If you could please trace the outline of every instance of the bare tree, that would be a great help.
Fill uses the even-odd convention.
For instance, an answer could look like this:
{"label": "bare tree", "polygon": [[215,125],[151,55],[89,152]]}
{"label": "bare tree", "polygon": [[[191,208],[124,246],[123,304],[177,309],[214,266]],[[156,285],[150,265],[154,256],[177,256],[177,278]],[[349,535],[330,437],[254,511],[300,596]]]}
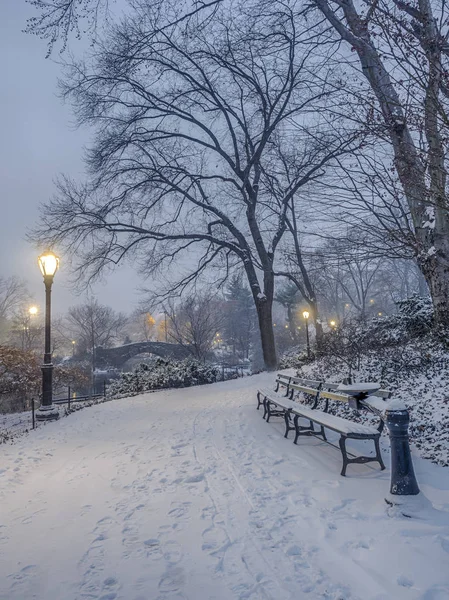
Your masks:
{"label": "bare tree", "polygon": [[9,343],[13,346],[18,347],[25,351],[35,350],[43,347],[44,328],[43,323],[39,316],[30,314],[28,305],[24,304],[16,309],[10,320]]}
{"label": "bare tree", "polygon": [[380,271],[383,263],[381,258],[370,258],[358,251],[358,247],[352,245],[345,240],[331,242],[326,245],[326,261],[327,265],[326,274],[335,284],[340,286],[344,296],[345,302],[349,301],[351,306],[357,311],[358,315],[362,321],[366,320],[370,299],[374,300],[375,293],[373,293],[376,282],[376,278]]}
{"label": "bare tree", "polygon": [[[70,35],[74,34],[77,39],[81,39],[82,33],[94,39],[98,27],[109,17],[110,0],[25,0],[36,9],[37,15],[27,20],[26,32],[38,36],[47,42],[47,58],[51,53],[56,43],[60,42],[62,52],[66,49]],[[147,8],[157,12],[164,8],[171,14],[172,24],[181,22],[186,19],[220,3],[223,0],[212,0],[208,2],[193,0],[187,10],[183,12],[184,4],[175,0],[146,0]]]}
{"label": "bare tree", "polygon": [[72,338],[77,341],[78,351],[90,352],[92,356],[92,370],[95,370],[95,351],[97,346],[107,347],[112,344],[127,321],[126,317],[122,313],[117,313],[110,307],[101,304],[94,298],[90,298],[86,303],[69,308],[66,321],[66,325],[71,334]]}
{"label": "bare tree", "polygon": [[212,349],[216,335],[220,330],[223,324],[223,312],[220,308],[217,301],[213,300],[210,296],[202,295],[195,295],[194,297],[188,298],[176,307],[173,303],[168,309],[167,313],[169,320],[167,327],[168,331],[168,339],[182,346],[194,357],[199,360],[204,361]]}
{"label": "bare tree", "polygon": [[449,324],[449,225],[447,187],[447,101],[449,97],[448,74],[448,42],[449,26],[446,2],[423,0],[407,2],[400,0],[379,0],[355,4],[352,0],[313,0],[313,4],[321,11],[341,39],[347,42],[357,55],[362,71],[376,100],[371,116],[372,125],[376,127],[380,139],[389,140],[394,157],[394,167],[406,199],[411,221],[415,256],[428,284],[432,297],[437,323]]}
{"label": "bare tree", "polygon": [[[319,346],[323,332],[316,290],[304,252],[304,237],[301,231],[301,227],[310,217],[311,208],[305,209],[310,203],[310,196],[314,196],[313,189],[318,182],[327,187],[328,174],[323,171],[322,175],[327,177],[316,177],[312,184],[305,186],[303,199],[299,193],[291,196],[285,208],[285,219],[286,235],[284,239],[283,264],[278,268],[276,275],[286,279],[295,286],[297,290],[308,305],[315,326],[317,346]],[[331,164],[339,165],[343,157],[351,155],[354,150],[361,145],[365,136],[364,126],[360,125],[349,132],[347,128],[318,129],[303,144],[301,148],[295,148],[294,153],[290,153],[284,149],[282,143],[276,146],[276,151],[283,165],[286,177],[290,179],[295,177],[295,173],[302,170],[304,165],[311,161],[315,162],[315,152],[319,155],[324,147],[331,153],[333,160]],[[280,207],[284,207],[282,185],[276,173],[270,176],[271,191],[274,197],[278,198]],[[313,197],[312,210],[316,211],[315,201]],[[305,244],[307,248],[310,244],[310,238]]]}
{"label": "bare tree", "polygon": [[[173,25],[172,15],[149,10],[147,2],[135,0],[133,13],[112,28],[103,44],[99,44],[90,62],[70,64],[63,93],[74,102],[79,122],[92,124],[97,130],[96,142],[89,155],[91,180],[83,187],[63,178],[56,198],[46,207],[35,239],[47,239],[64,246],[91,276],[131,255],[146,275],[179,276],[165,291],[164,298],[181,293],[213,266],[220,268],[215,285],[223,283],[231,266],[243,265],[257,312],[265,363],[268,369],[276,369],[277,361],[272,322],[276,252],[287,228],[286,217],[290,201],[301,187],[322,176],[326,166],[341,152],[340,144],[329,144],[329,135],[323,143],[317,135],[313,115],[325,106],[331,96],[319,41],[310,35],[308,23],[296,24],[301,3],[267,2],[256,13],[252,4],[208,9],[214,12],[214,20],[185,19]],[[306,140],[304,159],[293,171],[276,150],[280,140],[288,156]],[[195,268],[185,269],[185,255],[190,255]],[[317,61],[322,69],[321,77],[315,77]],[[184,261],[182,278],[178,264],[181,257]],[[274,195],[272,180],[276,179],[278,191]]]}
{"label": "bare tree", "polygon": [[152,313],[145,307],[135,309],[128,319],[126,330],[130,337],[134,341],[153,341],[157,335],[157,331],[156,320]]}
{"label": "bare tree", "polygon": [[8,278],[0,277],[0,320],[10,317],[20,306],[28,300],[29,296],[25,283],[16,277],[13,276]]}

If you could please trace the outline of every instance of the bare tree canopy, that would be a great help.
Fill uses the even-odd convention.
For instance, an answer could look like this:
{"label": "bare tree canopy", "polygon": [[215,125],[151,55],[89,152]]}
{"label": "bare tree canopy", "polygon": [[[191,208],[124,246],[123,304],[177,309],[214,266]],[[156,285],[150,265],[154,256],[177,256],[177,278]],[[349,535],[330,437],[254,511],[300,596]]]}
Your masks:
{"label": "bare tree canopy", "polygon": [[107,347],[112,344],[125,324],[127,319],[123,314],[117,313],[111,308],[101,304],[94,298],[90,298],[86,303],[69,308],[66,321],[66,328],[77,343],[78,351],[83,352],[90,352],[92,355],[92,365],[95,369],[95,350],[97,346]]}
{"label": "bare tree canopy", "polygon": [[209,296],[203,295],[201,296],[197,295],[186,299],[176,307],[173,303],[167,313],[169,319],[168,328],[168,339],[182,346],[195,358],[199,360],[204,361],[212,349],[215,338],[223,324],[223,315],[218,306],[218,302]]}
{"label": "bare tree canopy", "polygon": [[357,56],[363,74],[375,99],[371,122],[377,129],[379,137],[389,141],[394,157],[394,166],[406,199],[413,231],[414,253],[431,291],[437,322],[449,324],[449,226],[447,181],[448,97],[449,50],[448,45],[449,26],[446,2],[419,0],[408,2],[400,0],[384,0],[356,3],[351,0],[314,0],[313,4],[321,11],[341,39],[348,43]]}
{"label": "bare tree canopy", "polygon": [[[111,0],[25,0],[36,9],[37,15],[28,19],[25,32],[36,35],[47,42],[47,58],[51,54],[55,45],[60,42],[62,52],[66,49],[71,33],[79,40],[83,35],[94,36],[97,29],[108,17]],[[207,2],[192,0],[183,3],[178,0],[146,0],[147,8],[156,13],[163,10],[171,15],[170,24],[179,23],[202,12],[204,9],[218,5],[223,0],[211,0]],[[132,0],[128,4],[133,5]]]}
{"label": "bare tree canopy", "polygon": [[[323,175],[327,165],[349,150],[358,132],[342,131],[334,119],[324,125],[319,111],[340,92],[330,69],[326,70],[326,52],[319,40],[315,40],[306,21],[303,27],[296,25],[302,4],[277,1],[254,5],[212,8],[215,19],[201,22],[201,28],[193,18],[173,24],[172,14],[154,13],[144,1],[134,1],[134,12],[112,27],[89,61],[70,64],[62,93],[73,102],[79,122],[94,125],[98,135],[88,157],[91,179],[82,187],[64,178],[59,183],[59,195],[42,210],[42,224],[34,237],[64,246],[91,276],[131,255],[147,275],[178,273],[178,279],[165,290],[167,296],[180,293],[212,266],[219,267],[218,286],[235,264],[243,265],[257,310],[266,365],[274,369],[277,363],[272,325],[272,309],[276,253],[287,228],[286,215],[297,191]],[[195,266],[179,277],[179,260],[193,255]],[[318,64],[322,69],[320,78],[315,76]]]}
{"label": "bare tree canopy", "polygon": [[12,313],[19,309],[22,304],[30,297],[25,283],[16,277],[13,276],[8,278],[0,277],[0,320],[8,317],[12,315]]}

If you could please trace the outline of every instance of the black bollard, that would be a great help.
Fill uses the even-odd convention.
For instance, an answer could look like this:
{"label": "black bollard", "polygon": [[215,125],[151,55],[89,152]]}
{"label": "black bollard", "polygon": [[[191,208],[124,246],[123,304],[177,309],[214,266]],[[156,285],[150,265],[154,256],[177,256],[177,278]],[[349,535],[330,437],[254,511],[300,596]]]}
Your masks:
{"label": "black bollard", "polygon": [[408,429],[409,423],[409,413],[405,406],[400,406],[398,402],[398,407],[385,410],[386,423],[389,433],[391,449],[391,480],[390,493],[393,495],[416,495],[420,492],[418,484],[415,476],[409,443]]}

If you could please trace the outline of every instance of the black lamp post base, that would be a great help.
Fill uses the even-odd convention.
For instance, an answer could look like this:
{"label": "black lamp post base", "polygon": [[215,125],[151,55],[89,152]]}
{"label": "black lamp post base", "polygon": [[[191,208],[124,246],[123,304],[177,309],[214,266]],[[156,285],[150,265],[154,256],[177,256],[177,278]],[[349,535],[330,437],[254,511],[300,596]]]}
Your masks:
{"label": "black lamp post base", "polygon": [[36,412],[36,421],[50,421],[59,419],[59,412],[57,408],[53,404],[48,406],[41,406]]}

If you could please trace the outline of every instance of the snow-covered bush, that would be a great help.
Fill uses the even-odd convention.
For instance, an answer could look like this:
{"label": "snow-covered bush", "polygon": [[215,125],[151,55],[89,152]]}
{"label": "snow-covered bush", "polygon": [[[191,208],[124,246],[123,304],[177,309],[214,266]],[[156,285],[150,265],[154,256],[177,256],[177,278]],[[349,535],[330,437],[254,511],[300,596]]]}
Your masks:
{"label": "snow-covered bush", "polygon": [[[357,320],[353,320],[342,324],[324,335],[320,350],[321,355],[334,357],[338,362],[346,365],[346,377],[351,378],[353,372],[359,368],[361,358],[373,352],[377,355],[382,355],[383,349],[389,349],[390,362],[396,356],[396,370],[402,370],[401,364],[407,364],[407,358],[403,357],[403,346],[413,340],[418,340],[425,336],[430,335],[429,339],[436,340],[437,336],[431,335],[433,323],[433,307],[430,299],[415,296],[397,303],[398,312],[392,315],[379,317],[366,322]],[[392,351],[394,347],[398,348],[396,352]]]}
{"label": "snow-covered bush", "polygon": [[364,345],[372,348],[382,346],[388,346],[396,344],[400,344],[407,340],[423,336],[432,330],[433,322],[433,306],[430,298],[414,295],[408,299],[397,302],[398,312],[390,316],[386,316],[374,319],[365,324],[360,324],[359,329],[359,335]]}
{"label": "snow-covered bush", "polygon": [[29,351],[24,351],[14,347],[0,345],[0,412],[4,413],[21,411],[30,409],[31,396],[38,394],[42,377],[39,363],[35,355]]}
{"label": "snow-covered bush", "polygon": [[307,355],[307,352],[298,348],[291,348],[282,354],[279,361],[279,368],[282,369],[293,368],[298,369],[309,362],[314,358],[312,357],[309,359]]}
{"label": "snow-covered bush", "polygon": [[187,387],[194,385],[199,385],[216,382],[219,377],[219,368],[206,365],[193,359],[177,360],[159,358],[152,364],[141,364],[131,372],[122,374],[120,378],[109,385],[107,391],[108,397],[127,396],[134,395],[148,391],[160,389]]}

